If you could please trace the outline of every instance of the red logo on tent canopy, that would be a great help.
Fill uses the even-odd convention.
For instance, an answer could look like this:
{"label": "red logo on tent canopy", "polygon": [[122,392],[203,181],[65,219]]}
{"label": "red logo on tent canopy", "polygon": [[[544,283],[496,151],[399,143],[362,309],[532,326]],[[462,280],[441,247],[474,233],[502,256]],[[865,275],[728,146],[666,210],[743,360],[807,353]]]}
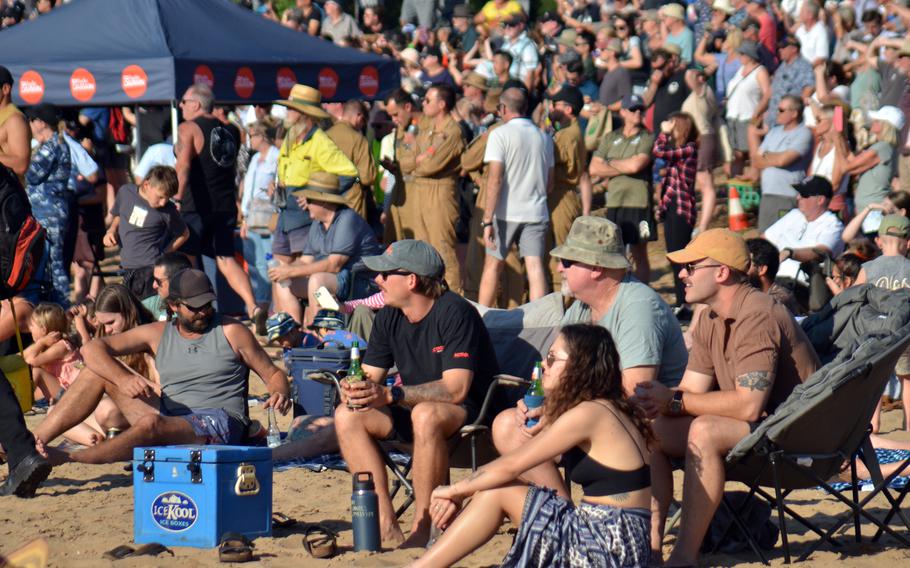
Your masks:
{"label": "red logo on tent canopy", "polygon": [[42,76],[37,72],[32,70],[28,70],[19,78],[19,95],[27,104],[37,104],[42,100],[44,93],[45,86]]}
{"label": "red logo on tent canopy", "polygon": [[143,69],[137,65],[130,65],[123,69],[121,76],[121,83],[122,89],[127,96],[134,99],[142,96],[147,92],[148,80],[147,75]]}
{"label": "red logo on tent canopy", "polygon": [[86,102],[92,99],[96,90],[96,84],[94,76],[87,70],[83,68],[78,68],[72,74],[70,78],[70,90],[73,97],[79,101]]}
{"label": "red logo on tent canopy", "polygon": [[214,88],[214,75],[211,69],[206,65],[198,65],[194,72],[193,83],[206,85],[210,88]]}
{"label": "red logo on tent canopy", "polygon": [[293,85],[297,83],[296,75],[293,70],[287,67],[282,67],[277,71],[276,81],[277,89],[281,98],[287,98],[289,95]]}
{"label": "red logo on tent canopy", "polygon": [[241,67],[237,72],[234,82],[234,88],[237,95],[242,98],[249,98],[253,93],[255,86],[255,78],[252,70],[248,67]]}
{"label": "red logo on tent canopy", "polygon": [[330,98],[334,96],[337,90],[339,78],[337,73],[332,68],[323,68],[318,75],[318,80],[319,90],[323,98]]}
{"label": "red logo on tent canopy", "polygon": [[367,66],[360,72],[358,83],[359,89],[364,96],[372,97],[377,94],[379,87],[379,77],[378,72],[375,67]]}

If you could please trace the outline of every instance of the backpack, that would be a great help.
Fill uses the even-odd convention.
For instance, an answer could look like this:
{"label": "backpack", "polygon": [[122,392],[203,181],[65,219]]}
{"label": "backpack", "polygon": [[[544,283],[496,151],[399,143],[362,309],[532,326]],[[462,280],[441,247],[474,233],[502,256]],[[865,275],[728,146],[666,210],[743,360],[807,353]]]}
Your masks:
{"label": "backpack", "polygon": [[12,171],[5,167],[0,167],[0,300],[10,299],[25,289],[33,277],[44,252],[46,232],[33,215],[27,195],[18,178]]}

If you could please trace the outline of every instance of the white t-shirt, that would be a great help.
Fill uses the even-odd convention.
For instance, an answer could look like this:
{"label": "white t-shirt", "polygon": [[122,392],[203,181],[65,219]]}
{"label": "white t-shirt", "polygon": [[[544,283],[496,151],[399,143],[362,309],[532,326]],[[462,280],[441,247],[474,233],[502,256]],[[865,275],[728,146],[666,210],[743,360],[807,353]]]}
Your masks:
{"label": "white t-shirt", "polygon": [[484,163],[496,161],[504,164],[503,180],[499,198],[494,214],[497,219],[518,222],[546,222],[549,218],[546,189],[549,172],[554,166],[554,151],[552,139],[526,118],[515,118],[489,133],[484,156]]}
{"label": "white t-shirt", "polygon": [[[841,253],[843,246],[841,236],[843,229],[843,224],[833,212],[827,211],[812,222],[808,222],[802,212],[794,208],[765,231],[764,237],[780,250],[787,248],[795,249],[812,247],[821,245],[827,247],[835,257]],[[778,277],[796,278],[803,283],[807,283],[806,275],[799,272],[800,263],[792,259],[788,259],[779,265]]]}
{"label": "white t-shirt", "polygon": [[821,21],[817,21],[810,29],[806,29],[805,25],[801,25],[796,32],[796,37],[799,39],[801,47],[800,52],[802,57],[811,63],[819,59],[826,59],[830,57],[828,30]]}
{"label": "white t-shirt", "polygon": [[162,142],[151,146],[145,151],[140,161],[134,169],[133,175],[143,180],[153,166],[162,165],[174,167],[176,164],[176,159],[173,145],[166,142]]}

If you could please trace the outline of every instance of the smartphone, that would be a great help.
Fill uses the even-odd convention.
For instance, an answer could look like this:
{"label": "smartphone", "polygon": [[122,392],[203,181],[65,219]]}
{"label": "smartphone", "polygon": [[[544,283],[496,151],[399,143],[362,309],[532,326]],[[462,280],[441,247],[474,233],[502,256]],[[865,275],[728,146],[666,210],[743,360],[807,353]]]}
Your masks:
{"label": "smartphone", "polygon": [[338,311],[340,308],[339,304],[326,287],[322,286],[317,289],[314,295],[317,302],[323,309]]}
{"label": "smartphone", "polygon": [[834,109],[833,125],[836,132],[844,132],[844,122],[845,124],[844,110],[843,106],[837,105]]}

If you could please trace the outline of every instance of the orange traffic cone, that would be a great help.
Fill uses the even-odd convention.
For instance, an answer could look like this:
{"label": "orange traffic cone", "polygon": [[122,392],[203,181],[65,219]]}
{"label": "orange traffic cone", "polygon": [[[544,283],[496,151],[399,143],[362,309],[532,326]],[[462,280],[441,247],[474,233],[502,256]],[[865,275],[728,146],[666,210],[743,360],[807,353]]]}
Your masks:
{"label": "orange traffic cone", "polygon": [[731,231],[743,231],[749,228],[748,220],[741,202],[738,190],[731,184],[728,188],[728,226]]}

